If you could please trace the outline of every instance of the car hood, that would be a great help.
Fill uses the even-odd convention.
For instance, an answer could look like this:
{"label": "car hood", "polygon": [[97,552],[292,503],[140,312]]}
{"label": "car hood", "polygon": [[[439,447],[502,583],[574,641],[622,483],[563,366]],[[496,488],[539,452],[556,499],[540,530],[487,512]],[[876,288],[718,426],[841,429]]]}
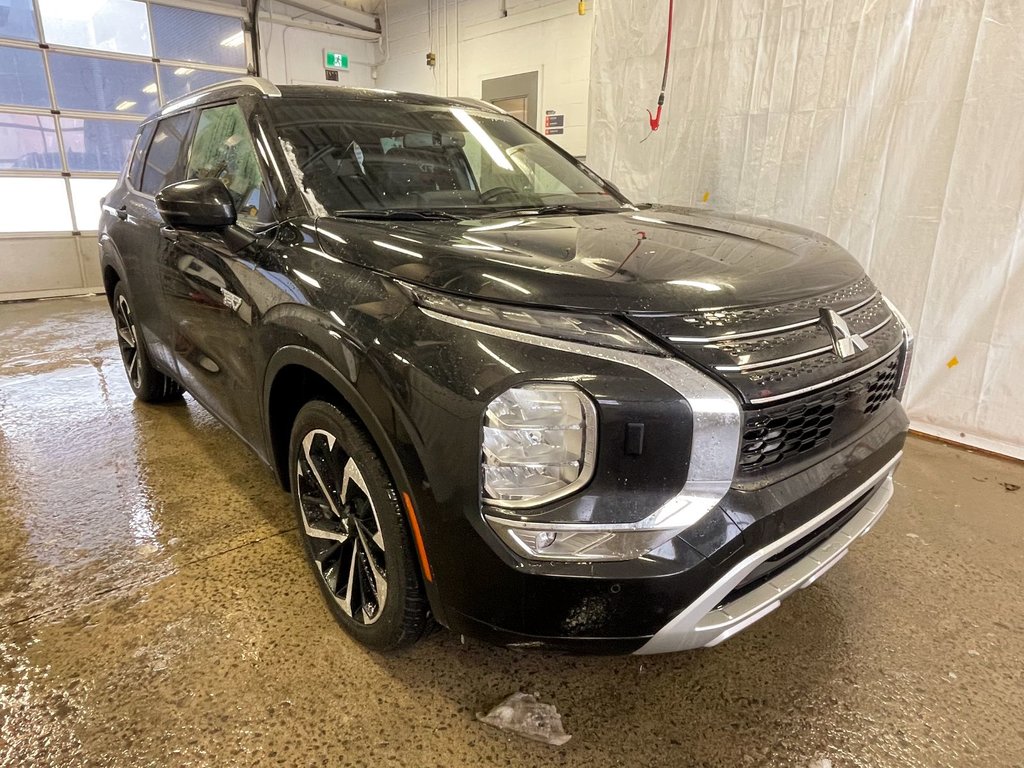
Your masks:
{"label": "car hood", "polygon": [[322,217],[316,222],[321,248],[332,255],[416,284],[460,295],[533,305],[621,313],[672,313],[773,304],[827,293],[864,277],[862,269],[846,251],[827,238],[810,231],[771,221],[677,207],[655,207],[646,209],[582,215],[530,215],[455,221],[373,221]]}

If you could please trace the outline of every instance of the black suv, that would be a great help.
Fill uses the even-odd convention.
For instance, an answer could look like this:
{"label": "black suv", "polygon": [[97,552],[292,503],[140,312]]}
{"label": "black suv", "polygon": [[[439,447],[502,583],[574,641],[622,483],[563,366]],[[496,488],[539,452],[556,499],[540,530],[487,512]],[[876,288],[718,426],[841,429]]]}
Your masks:
{"label": "black suv", "polygon": [[910,328],[846,252],[827,238],[793,226],[700,210],[631,204],[615,187],[519,122],[487,103],[381,91],[281,86],[248,77],[177,99],[143,124],[120,182],[104,201],[100,235],[102,269],[129,380],[138,398],[152,403],[189,393],[250,445],[292,494],[299,527],[318,584],[342,627],[371,648],[391,649],[416,641],[433,619],[454,631],[512,646],[651,653],[714,645],[759,619],[832,566],[884,511],[909,424],[899,402],[910,364]]}

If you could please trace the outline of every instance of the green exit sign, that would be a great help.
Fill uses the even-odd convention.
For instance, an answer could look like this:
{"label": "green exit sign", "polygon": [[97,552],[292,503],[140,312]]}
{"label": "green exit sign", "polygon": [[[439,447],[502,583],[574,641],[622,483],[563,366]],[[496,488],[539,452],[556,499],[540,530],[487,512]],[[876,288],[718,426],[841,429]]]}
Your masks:
{"label": "green exit sign", "polygon": [[325,68],[337,70],[349,70],[349,55],[330,51],[325,51]]}

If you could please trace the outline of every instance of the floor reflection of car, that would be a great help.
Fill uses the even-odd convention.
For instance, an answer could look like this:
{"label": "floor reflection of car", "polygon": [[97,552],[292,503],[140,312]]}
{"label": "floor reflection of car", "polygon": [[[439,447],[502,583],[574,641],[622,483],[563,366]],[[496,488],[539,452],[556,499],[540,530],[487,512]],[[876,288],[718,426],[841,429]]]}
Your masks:
{"label": "floor reflection of car", "polygon": [[350,89],[281,86],[246,77],[200,91],[144,121],[122,176],[104,201],[100,237],[102,270],[128,378],[138,398],[153,403],[190,393],[255,451],[292,495],[299,535],[325,602],[345,631],[368,646],[387,651],[414,642],[433,624],[509,646],[652,653],[715,645],[777,608],[782,599],[817,580],[875,523],[890,498],[908,424],[901,404],[913,343],[908,325],[847,252],[824,236],[776,222],[687,208],[633,204],[610,184],[543,137],[489,104],[468,100]]}

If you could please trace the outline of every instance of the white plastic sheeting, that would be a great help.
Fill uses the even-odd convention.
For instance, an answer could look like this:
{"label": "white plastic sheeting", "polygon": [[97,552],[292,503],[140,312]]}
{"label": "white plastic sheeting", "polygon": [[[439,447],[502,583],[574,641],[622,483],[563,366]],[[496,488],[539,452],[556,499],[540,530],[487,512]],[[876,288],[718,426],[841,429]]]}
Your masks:
{"label": "white plastic sheeting", "polygon": [[589,163],[637,200],[710,207],[779,219],[822,231],[849,249],[909,318],[919,337],[908,406],[915,428],[1024,459],[1024,0],[677,0],[668,97],[661,129],[642,144],[649,131],[645,108],[654,108],[662,73],[668,0],[614,0],[598,3],[592,67]]}

